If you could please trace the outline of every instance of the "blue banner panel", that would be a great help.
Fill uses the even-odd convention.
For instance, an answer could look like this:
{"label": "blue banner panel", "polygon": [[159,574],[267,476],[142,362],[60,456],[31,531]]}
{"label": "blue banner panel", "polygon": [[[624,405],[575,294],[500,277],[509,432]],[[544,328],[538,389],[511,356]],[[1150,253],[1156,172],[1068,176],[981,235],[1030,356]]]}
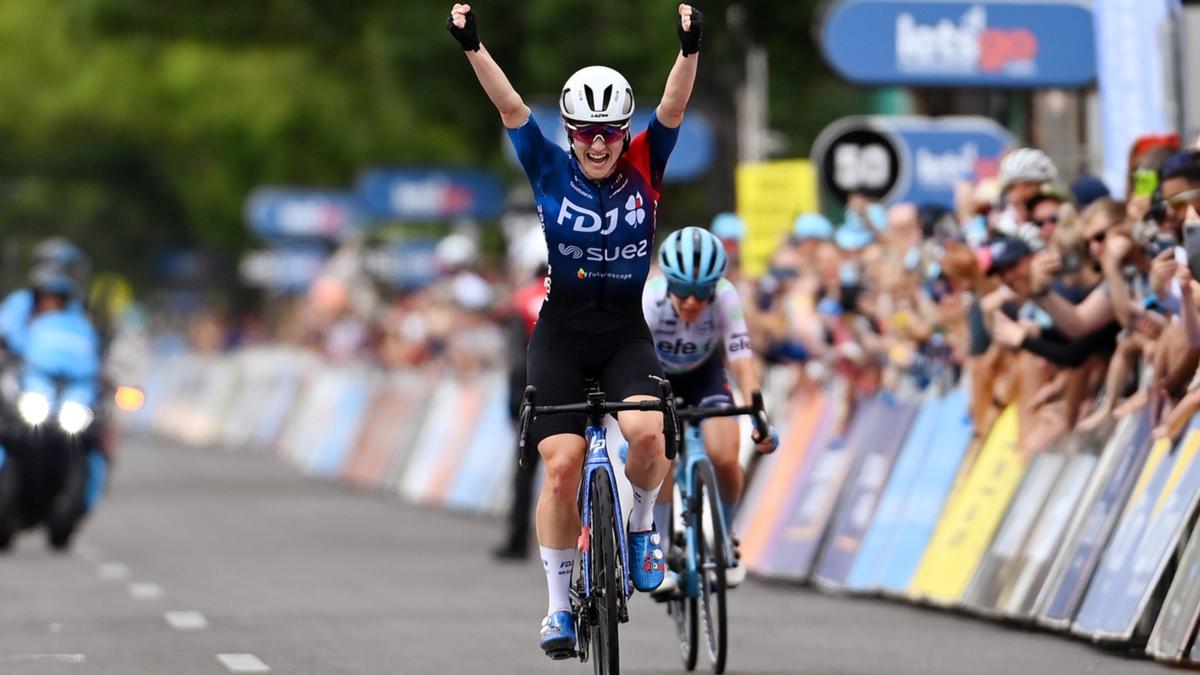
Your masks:
{"label": "blue banner panel", "polygon": [[796,580],[806,579],[810,573],[825,538],[825,534],[847,476],[860,454],[878,437],[882,425],[875,425],[873,421],[884,405],[877,396],[859,402],[847,431],[842,437],[829,440],[816,454],[806,473],[797,479],[788,508],[782,512],[780,521],[759,568],[763,575]]}
{"label": "blue banner panel", "polygon": [[1147,653],[1157,659],[1175,661],[1181,660],[1189,643],[1194,635],[1200,618],[1200,521],[1193,529],[1146,648]]}
{"label": "blue banner panel", "polygon": [[1071,545],[1069,562],[1064,569],[1061,577],[1041,616],[1042,622],[1054,626],[1064,626],[1073,620],[1094,573],[1101,553],[1145,463],[1152,444],[1150,436],[1151,424],[1149,412],[1145,408],[1130,414],[1135,416],[1134,425],[1128,444],[1123,448],[1116,464],[1088,513]]}
{"label": "blue banner panel", "polygon": [[[680,127],[676,144],[670,156],[664,176],[664,181],[670,183],[688,182],[701,177],[709,170],[715,155],[716,145],[714,128],[706,115],[702,111],[690,110]],[[568,138],[559,109],[550,107],[538,106],[531,108],[533,117],[542,131],[549,140],[565,150],[569,147]],[[635,135],[646,129],[653,113],[654,107],[638,108],[630,122],[631,133]],[[519,167],[510,140],[505,136],[503,143],[506,155],[513,167]]]}
{"label": "blue banner panel", "polygon": [[910,403],[896,402],[885,395],[878,412],[871,421],[879,430],[864,450],[852,479],[848,482],[842,502],[833,520],[829,542],[818,563],[815,579],[818,583],[831,588],[843,588],[879,502],[880,494],[887,482],[916,412],[916,406]]}
{"label": "blue banner panel", "polygon": [[850,81],[867,84],[960,87],[1078,87],[1090,85],[1097,75],[1093,17],[1088,3],[1082,1],[992,0],[839,0],[828,9],[819,32],[821,50],[833,68]]}
{"label": "blue banner panel", "polygon": [[1104,640],[1125,641],[1132,639],[1159,581],[1200,495],[1200,462],[1195,461],[1200,447],[1200,420],[1194,420],[1180,443],[1173,450],[1169,440],[1164,439],[1157,442],[1104,557],[1081,608],[1073,631]]}
{"label": "blue banner panel", "polygon": [[360,177],[357,184],[358,195],[367,211],[374,217],[397,221],[429,221],[468,218],[487,219],[500,217],[504,209],[505,195],[503,185],[494,174],[484,171],[452,170],[418,168],[378,168],[365,171]]}
{"label": "blue banner panel", "polygon": [[960,387],[949,393],[939,406],[937,429],[934,433],[934,442],[925,457],[917,477],[896,521],[895,541],[881,566],[880,583],[884,591],[896,594],[905,594],[921,561],[953,485],[965,453],[970,445],[974,429],[969,413],[967,392]]}
{"label": "blue banner panel", "polygon": [[364,266],[369,273],[380,282],[394,288],[405,289],[419,288],[429,284],[436,278],[437,271],[436,248],[439,240],[433,239],[423,240],[405,240],[370,249],[364,259]]}
{"label": "blue banner panel", "polygon": [[248,285],[283,292],[304,292],[321,274],[329,257],[328,251],[318,247],[288,247],[248,252],[244,255],[239,263],[239,278]]}
{"label": "blue banner panel", "polygon": [[921,405],[896,462],[890,478],[876,509],[876,513],[864,538],[846,581],[849,590],[867,592],[877,590],[882,569],[894,546],[898,523],[905,503],[920,473],[926,457],[934,445],[941,407],[941,399],[932,399]]}
{"label": "blue banner panel", "polygon": [[338,240],[363,230],[364,220],[357,197],[351,193],[340,191],[274,187],[264,187],[253,191],[246,200],[245,217],[252,232],[266,239],[293,238]]}

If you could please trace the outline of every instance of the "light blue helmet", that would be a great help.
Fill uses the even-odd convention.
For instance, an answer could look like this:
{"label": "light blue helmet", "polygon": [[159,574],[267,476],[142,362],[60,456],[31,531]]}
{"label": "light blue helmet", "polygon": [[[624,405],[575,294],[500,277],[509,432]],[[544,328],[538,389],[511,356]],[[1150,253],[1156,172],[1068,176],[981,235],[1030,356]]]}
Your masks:
{"label": "light blue helmet", "polygon": [[830,221],[820,213],[803,213],[796,218],[793,228],[793,237],[798,240],[816,239],[821,240],[828,240],[833,237],[834,229]]}
{"label": "light blue helmet", "polygon": [[689,226],[670,234],[660,247],[658,261],[668,281],[692,287],[711,287],[721,279],[727,267],[728,259],[721,241],[711,233],[699,227]]}
{"label": "light blue helmet", "polygon": [[713,235],[723,240],[728,240],[739,241],[744,237],[745,231],[745,226],[744,222],[738,215],[728,212],[724,212],[715,216],[711,224],[710,229]]}

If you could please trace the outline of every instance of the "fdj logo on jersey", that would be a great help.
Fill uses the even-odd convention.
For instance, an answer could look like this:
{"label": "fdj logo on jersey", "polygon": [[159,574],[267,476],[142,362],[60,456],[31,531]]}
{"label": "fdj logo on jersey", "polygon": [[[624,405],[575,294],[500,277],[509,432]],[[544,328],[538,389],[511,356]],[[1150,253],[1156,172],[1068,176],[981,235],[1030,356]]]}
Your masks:
{"label": "fdj logo on jersey", "polygon": [[[588,233],[598,232],[603,235],[608,235],[614,231],[620,219],[620,208],[615,208],[608,211],[602,217],[599,213],[578,205],[564,197],[556,221],[559,226],[571,221],[573,231]],[[628,225],[636,227],[644,222],[645,216],[644,199],[640,192],[629,196],[624,205],[626,212],[624,220]]]}

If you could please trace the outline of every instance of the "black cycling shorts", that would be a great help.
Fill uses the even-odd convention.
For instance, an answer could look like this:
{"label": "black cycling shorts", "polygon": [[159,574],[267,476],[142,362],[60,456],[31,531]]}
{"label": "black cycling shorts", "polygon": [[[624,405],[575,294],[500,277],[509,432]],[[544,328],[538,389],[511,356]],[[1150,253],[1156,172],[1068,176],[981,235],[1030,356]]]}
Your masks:
{"label": "black cycling shorts", "polygon": [[723,358],[713,355],[696,368],[686,372],[668,375],[675,397],[683,401],[682,405],[707,407],[720,406],[733,406],[733,400],[731,390],[725,370]]}
{"label": "black cycling shorts", "polygon": [[[537,388],[537,405],[560,405],[586,402],[585,379],[597,379],[609,402],[620,401],[636,395],[660,396],[660,385],[653,377],[664,377],[649,330],[644,323],[628,325],[602,333],[576,331],[562,322],[548,322],[539,320],[533,329],[528,352],[528,383]],[[572,434],[584,436],[587,422],[585,414],[538,417],[533,424],[530,436],[535,445],[551,435]]]}

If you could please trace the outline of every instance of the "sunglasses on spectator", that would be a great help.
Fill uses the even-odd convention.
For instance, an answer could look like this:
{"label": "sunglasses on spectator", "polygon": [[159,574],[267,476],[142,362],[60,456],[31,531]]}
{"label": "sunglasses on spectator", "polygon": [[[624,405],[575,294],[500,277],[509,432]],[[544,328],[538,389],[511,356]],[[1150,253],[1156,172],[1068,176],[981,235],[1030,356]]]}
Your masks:
{"label": "sunglasses on spectator", "polygon": [[797,268],[791,267],[781,267],[771,266],[769,271],[772,276],[782,279],[791,279],[799,276],[799,272]]}
{"label": "sunglasses on spectator", "polygon": [[581,125],[575,125],[567,124],[566,127],[573,140],[589,145],[593,143],[597,136],[601,137],[605,144],[610,144],[623,139],[628,131],[628,123],[620,125],[597,124]]}
{"label": "sunglasses on spectator", "polygon": [[1166,201],[1169,208],[1173,210],[1179,210],[1185,208],[1195,199],[1200,196],[1200,189],[1192,189],[1181,193],[1167,200]]}
{"label": "sunglasses on spectator", "polygon": [[1040,226],[1044,226],[1052,224],[1058,224],[1059,218],[1057,214],[1042,218],[1033,220],[1034,223]]}
{"label": "sunglasses on spectator", "polygon": [[696,297],[699,301],[704,302],[710,300],[713,296],[715,292],[715,284],[709,285],[694,285],[668,281],[668,292],[684,301],[690,296]]}

